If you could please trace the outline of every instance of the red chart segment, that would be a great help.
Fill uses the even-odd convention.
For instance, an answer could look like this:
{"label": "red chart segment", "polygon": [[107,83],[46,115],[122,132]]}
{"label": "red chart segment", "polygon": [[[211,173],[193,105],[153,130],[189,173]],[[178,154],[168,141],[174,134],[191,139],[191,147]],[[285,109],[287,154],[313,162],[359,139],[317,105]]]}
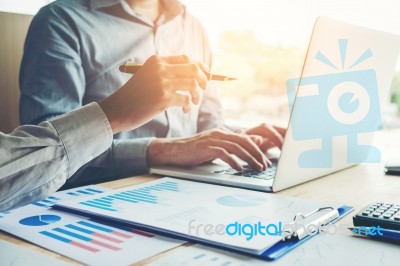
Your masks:
{"label": "red chart segment", "polygon": [[118,251],[122,249],[120,245],[135,235],[131,232],[125,233],[126,229],[116,228],[108,225],[104,225],[90,220],[82,220],[73,224],[69,224],[46,231],[41,231],[40,234],[62,242],[67,243],[91,252],[97,252],[103,250],[107,250]]}
{"label": "red chart segment", "polygon": [[98,252],[99,250],[90,246],[86,245],[58,235],[52,233],[47,231],[41,231],[40,233],[51,238],[58,240],[62,242],[70,244],[88,251],[93,252]]}

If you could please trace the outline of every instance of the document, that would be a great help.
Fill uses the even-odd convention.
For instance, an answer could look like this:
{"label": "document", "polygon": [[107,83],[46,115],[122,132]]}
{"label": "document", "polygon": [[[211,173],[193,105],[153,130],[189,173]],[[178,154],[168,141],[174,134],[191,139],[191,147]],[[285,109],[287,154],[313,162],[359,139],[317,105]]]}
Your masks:
{"label": "document", "polygon": [[88,186],[55,193],[51,196],[39,202],[22,207],[6,213],[0,213],[0,229],[14,235],[40,246],[86,264],[91,265],[129,265],[176,247],[184,243],[183,241],[162,237],[139,231],[129,227],[117,226],[110,224],[63,212],[56,211],[49,208],[55,203],[76,198],[83,202],[85,196],[99,196],[104,194],[108,189],[97,186]]}
{"label": "document", "polygon": [[1,266],[25,266],[29,265],[52,266],[73,266],[73,264],[61,260],[54,257],[47,256],[31,249],[5,241],[0,240],[0,250]]}
{"label": "document", "polygon": [[157,260],[149,264],[149,266],[176,266],[185,265],[200,266],[202,265],[215,266],[227,265],[232,266],[242,266],[281,265],[331,266],[346,265],[399,265],[400,254],[398,245],[387,243],[362,239],[346,235],[319,235],[314,237],[311,241],[307,241],[302,245],[285,255],[275,262],[266,262],[259,259],[219,250],[201,245],[195,245],[187,247],[181,247],[171,252]]}
{"label": "document", "polygon": [[[235,188],[219,186],[170,178],[164,178],[150,182],[131,187],[110,191],[100,195],[91,196],[84,199],[78,199],[60,203],[54,206],[58,209],[69,210],[95,217],[100,217],[134,225],[151,230],[195,240],[250,253],[259,254],[283,238],[276,232],[282,224],[291,222],[297,213],[308,213],[318,208],[328,206],[337,208],[343,204],[318,202]],[[257,227],[262,227],[262,234]]]}

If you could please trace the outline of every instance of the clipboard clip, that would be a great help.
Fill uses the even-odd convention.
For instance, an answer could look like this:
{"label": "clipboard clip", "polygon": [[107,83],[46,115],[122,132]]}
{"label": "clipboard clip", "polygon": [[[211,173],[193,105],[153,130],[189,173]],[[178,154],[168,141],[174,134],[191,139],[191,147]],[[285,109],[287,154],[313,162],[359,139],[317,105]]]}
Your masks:
{"label": "clipboard clip", "polygon": [[[285,235],[283,240],[300,240],[309,235],[314,234],[319,230],[320,226],[324,226],[330,223],[336,219],[340,216],[339,212],[336,208],[330,207],[322,207],[317,209],[306,214],[299,213],[295,215],[292,222],[288,224],[284,231]],[[314,219],[310,219],[317,214],[322,214]],[[299,220],[303,223],[298,224]]]}

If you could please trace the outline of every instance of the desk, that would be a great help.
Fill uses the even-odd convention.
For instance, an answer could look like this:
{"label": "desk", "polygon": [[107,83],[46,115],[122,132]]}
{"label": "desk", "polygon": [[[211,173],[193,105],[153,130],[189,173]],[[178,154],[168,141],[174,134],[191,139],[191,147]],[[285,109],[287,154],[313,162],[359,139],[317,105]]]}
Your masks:
{"label": "desk", "polygon": [[[382,164],[363,164],[296,186],[276,193],[280,195],[292,196],[321,201],[333,201],[342,202],[353,206],[357,210],[374,201],[379,201],[400,203],[400,176],[391,176],[383,174],[383,167],[384,163],[387,159],[400,154],[400,129],[387,131],[378,132],[374,145],[380,148],[382,155]],[[79,265],[79,263],[42,248],[34,245],[3,232],[0,232],[0,239],[12,242],[38,251],[49,256],[56,257]],[[127,178],[111,182],[100,184],[108,188],[119,188],[147,182],[158,178],[150,175]],[[160,254],[142,262],[137,265],[145,265],[147,262],[155,260],[169,252],[175,252],[172,250],[161,254]],[[338,223],[352,224],[352,215],[348,215]]]}

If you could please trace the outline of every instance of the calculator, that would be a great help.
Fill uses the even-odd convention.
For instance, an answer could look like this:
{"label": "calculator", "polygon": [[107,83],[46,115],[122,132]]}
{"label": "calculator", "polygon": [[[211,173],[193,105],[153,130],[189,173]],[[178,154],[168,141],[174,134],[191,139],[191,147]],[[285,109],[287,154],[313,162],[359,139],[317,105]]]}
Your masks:
{"label": "calculator", "polygon": [[400,204],[387,203],[383,202],[375,202],[365,207],[353,217],[353,222],[354,226],[363,226],[368,227],[375,226],[379,226],[386,229],[400,230]]}

